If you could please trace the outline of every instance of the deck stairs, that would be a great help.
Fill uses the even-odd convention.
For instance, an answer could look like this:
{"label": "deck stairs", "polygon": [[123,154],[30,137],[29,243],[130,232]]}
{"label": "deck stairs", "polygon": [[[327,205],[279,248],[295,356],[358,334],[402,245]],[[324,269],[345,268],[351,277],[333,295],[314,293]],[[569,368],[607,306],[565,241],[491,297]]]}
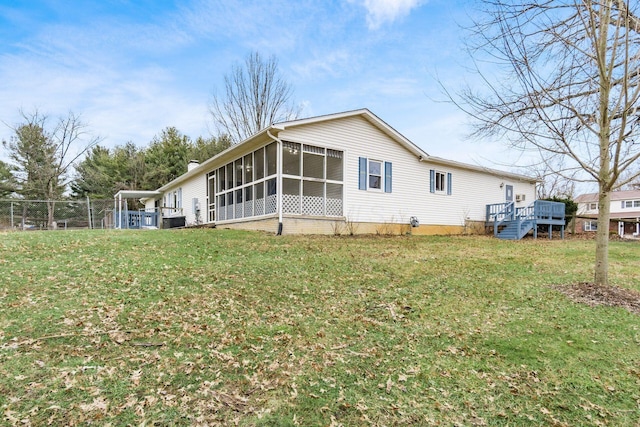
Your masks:
{"label": "deck stairs", "polygon": [[561,230],[561,237],[564,238],[565,216],[565,203],[537,200],[525,207],[515,207],[514,202],[491,204],[486,206],[486,227],[493,227],[494,236],[500,239],[509,240],[519,240],[526,236],[533,231],[533,237],[537,239],[537,234],[539,226],[548,225],[548,235],[551,240],[553,226],[559,226]]}

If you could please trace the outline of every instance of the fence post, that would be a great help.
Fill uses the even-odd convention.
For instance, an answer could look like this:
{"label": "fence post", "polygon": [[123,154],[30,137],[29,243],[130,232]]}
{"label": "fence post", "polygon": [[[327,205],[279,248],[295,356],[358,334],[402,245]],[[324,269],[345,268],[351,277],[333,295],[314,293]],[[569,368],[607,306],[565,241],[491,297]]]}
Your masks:
{"label": "fence post", "polygon": [[14,226],[14,219],[13,202],[11,202],[10,207],[10,221],[11,227],[13,230]]}
{"label": "fence post", "polygon": [[94,228],[92,227],[92,223],[91,206],[89,196],[87,196],[86,199],[87,205],[88,223],[88,228],[90,229]]}

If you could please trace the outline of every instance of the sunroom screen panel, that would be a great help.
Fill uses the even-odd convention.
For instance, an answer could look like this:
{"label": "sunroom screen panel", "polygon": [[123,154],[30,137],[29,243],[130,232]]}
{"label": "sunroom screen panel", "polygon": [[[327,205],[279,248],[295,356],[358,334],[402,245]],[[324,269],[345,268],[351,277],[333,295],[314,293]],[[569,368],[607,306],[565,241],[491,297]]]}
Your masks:
{"label": "sunroom screen panel", "polygon": [[283,173],[287,175],[291,175],[300,176],[301,158],[301,145],[296,143],[288,142],[283,142]]}
{"label": "sunroom screen panel", "polygon": [[244,156],[244,182],[245,184],[253,182],[253,153]]}
{"label": "sunroom screen panel", "polygon": [[223,194],[218,196],[218,205],[216,211],[218,216],[218,220],[225,220],[226,218],[226,196],[227,195]]}
{"label": "sunroom screen panel", "polygon": [[296,179],[283,178],[282,205],[283,213],[301,214],[300,197],[300,180]]}
{"label": "sunroom screen panel", "polygon": [[235,218],[234,217],[234,195],[233,191],[229,191],[231,192],[226,193],[227,201],[227,211],[226,218],[227,220]]}
{"label": "sunroom screen panel", "polygon": [[277,147],[276,143],[270,143],[266,148],[267,176],[275,175],[277,171]]}
{"label": "sunroom screen panel", "polygon": [[264,173],[265,169],[264,165],[265,159],[265,148],[261,148],[255,151],[254,160],[255,176],[255,180],[258,180],[264,178]]}
{"label": "sunroom screen panel", "polygon": [[304,177],[322,179],[324,179],[324,156],[312,153],[304,152],[303,157],[303,161]]}
{"label": "sunroom screen panel", "polygon": [[245,193],[244,210],[244,215],[245,217],[249,217],[254,215],[253,208],[253,186],[248,186],[244,189]]}
{"label": "sunroom screen panel", "polygon": [[323,216],[324,214],[324,183],[315,181],[304,181],[303,184],[302,213],[306,215]]}
{"label": "sunroom screen panel", "polygon": [[343,184],[326,183],[326,216],[343,216]]}
{"label": "sunroom screen panel", "polygon": [[243,212],[243,190],[238,188],[235,192],[236,203],[235,206],[235,218],[242,218],[244,217]]}
{"label": "sunroom screen panel", "polygon": [[265,208],[264,187],[264,182],[259,183],[254,185],[255,199],[255,210],[254,215],[262,215],[265,213],[264,208]]}
{"label": "sunroom screen panel", "polygon": [[334,150],[328,149],[326,162],[327,162],[327,180],[342,181],[343,179],[343,157],[342,152]]}
{"label": "sunroom screen panel", "polygon": [[266,181],[266,194],[267,194],[265,202],[265,214],[271,214],[277,212],[278,199],[277,198],[277,182],[275,178],[273,178]]}

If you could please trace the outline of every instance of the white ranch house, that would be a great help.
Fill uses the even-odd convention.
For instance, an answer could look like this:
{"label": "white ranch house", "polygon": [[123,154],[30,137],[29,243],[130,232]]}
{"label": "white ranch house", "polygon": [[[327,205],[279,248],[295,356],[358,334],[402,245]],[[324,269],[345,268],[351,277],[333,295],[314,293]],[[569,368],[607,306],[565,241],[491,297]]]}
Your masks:
{"label": "white ranch house", "polygon": [[224,228],[260,230],[276,233],[330,234],[335,233],[401,233],[410,231],[414,234],[454,234],[483,231],[501,207],[510,206],[511,212],[528,207],[535,200],[536,180],[530,177],[434,157],[424,151],[367,109],[351,111],[273,124],[247,139],[200,164],[190,164],[188,172],[153,192],[129,194],[122,192],[116,195],[116,208],[122,205],[122,197],[142,197],[147,213],[119,212],[121,227],[153,225],[152,215],[159,211],[163,225],[209,225]]}

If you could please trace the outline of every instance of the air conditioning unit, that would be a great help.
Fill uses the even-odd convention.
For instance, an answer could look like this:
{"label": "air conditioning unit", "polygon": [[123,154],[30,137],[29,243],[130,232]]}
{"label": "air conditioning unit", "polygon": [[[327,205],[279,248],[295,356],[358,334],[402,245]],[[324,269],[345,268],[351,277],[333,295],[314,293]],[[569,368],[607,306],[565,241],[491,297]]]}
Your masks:
{"label": "air conditioning unit", "polygon": [[525,194],[516,194],[515,198],[517,203],[518,202],[525,201]]}

